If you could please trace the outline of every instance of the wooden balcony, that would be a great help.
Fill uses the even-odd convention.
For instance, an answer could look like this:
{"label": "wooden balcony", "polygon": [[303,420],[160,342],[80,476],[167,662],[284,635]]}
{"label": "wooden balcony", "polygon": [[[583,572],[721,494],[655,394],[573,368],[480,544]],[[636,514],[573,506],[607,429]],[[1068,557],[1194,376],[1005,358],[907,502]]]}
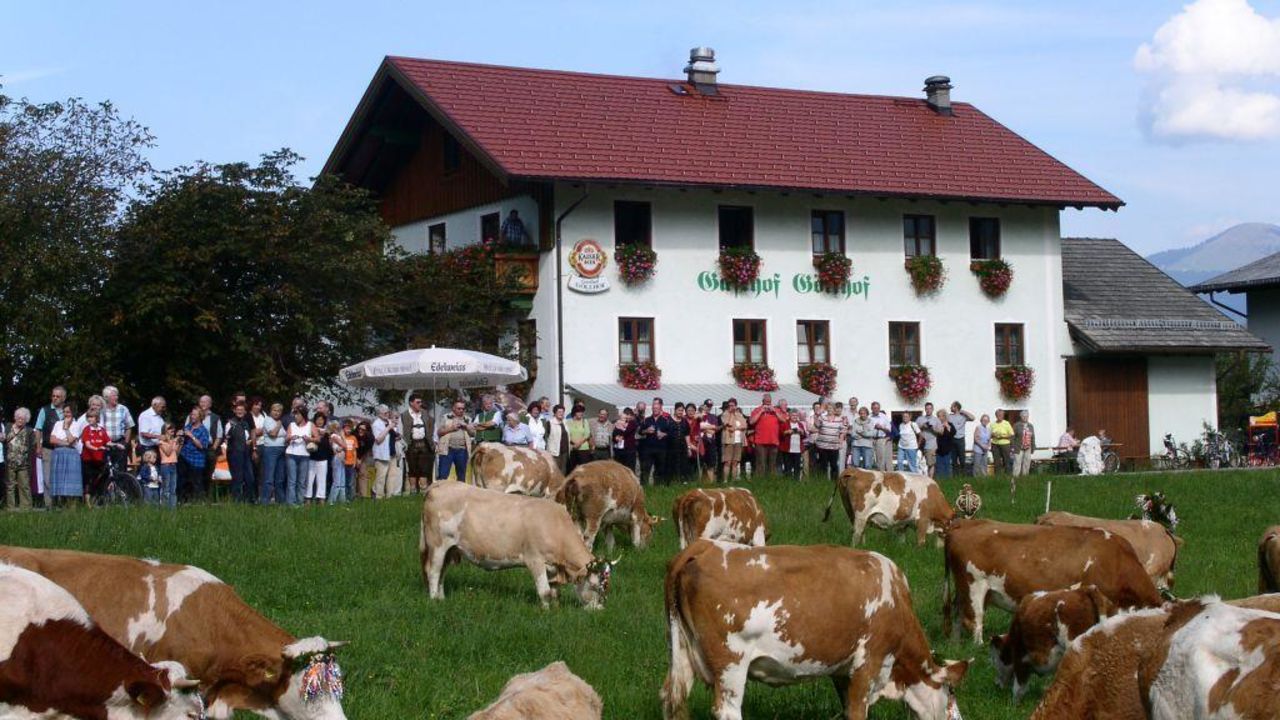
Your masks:
{"label": "wooden balcony", "polygon": [[505,273],[510,272],[515,273],[519,279],[521,295],[532,296],[537,292],[538,287],[539,265],[540,253],[534,249],[527,251],[504,251],[495,253],[494,257],[496,273],[500,276]]}

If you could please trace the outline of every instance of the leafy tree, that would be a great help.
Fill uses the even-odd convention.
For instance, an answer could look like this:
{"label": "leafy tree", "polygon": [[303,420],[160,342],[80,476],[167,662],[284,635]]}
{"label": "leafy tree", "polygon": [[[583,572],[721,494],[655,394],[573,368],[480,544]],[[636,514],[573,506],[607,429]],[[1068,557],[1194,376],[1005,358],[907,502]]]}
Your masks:
{"label": "leafy tree", "polygon": [[366,193],[329,177],[321,177],[312,188],[298,184],[290,170],[301,158],[287,149],[264,156],[259,164],[237,163],[183,167],[158,177],[128,209],[103,294],[103,324],[112,349],[109,363],[123,375],[125,385],[140,395],[162,391],[189,400],[205,392],[221,399],[240,388],[279,399],[333,385],[338,368],[355,360],[392,349],[400,337],[403,258],[388,247],[389,234]]}
{"label": "leafy tree", "polygon": [[91,105],[77,99],[40,105],[0,94],[0,396],[12,404],[39,402],[51,383],[64,382],[79,394],[101,386],[102,377],[95,372],[99,355],[91,341],[84,309],[95,300],[103,284],[113,250],[113,230],[124,202],[151,169],[142,154],[153,142],[148,130],[131,119],[124,119],[110,103]]}
{"label": "leafy tree", "polygon": [[1235,437],[1246,428],[1249,416],[1280,409],[1280,379],[1269,355],[1257,353],[1238,352],[1220,354],[1216,357],[1219,429]]}

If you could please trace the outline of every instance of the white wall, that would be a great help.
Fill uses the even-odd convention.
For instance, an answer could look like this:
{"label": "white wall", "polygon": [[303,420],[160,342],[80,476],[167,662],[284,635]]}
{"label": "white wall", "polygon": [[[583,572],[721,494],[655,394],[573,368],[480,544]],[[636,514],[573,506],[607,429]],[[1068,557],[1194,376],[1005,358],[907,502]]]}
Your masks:
{"label": "white wall", "polygon": [[[977,413],[1008,405],[1000,396],[994,374],[994,323],[1017,322],[1025,324],[1026,362],[1037,370],[1037,386],[1026,406],[1044,437],[1056,438],[1065,424],[1065,375],[1063,358],[1072,352],[1063,314],[1058,213],[1055,209],[869,199],[821,199],[801,194],[591,188],[590,197],[563,222],[563,256],[582,238],[596,238],[608,253],[611,290],[593,296],[564,290],[566,383],[608,383],[617,381],[617,317],[655,317],[656,357],[666,383],[730,383],[733,318],[767,319],[768,359],[782,383],[797,383],[795,324],[798,319],[830,320],[832,357],[839,370],[838,397],[858,396],[864,405],[878,399],[888,408],[906,408],[888,376],[888,320],[921,322],[923,361],[933,372],[935,405],[958,400]],[[698,273],[715,270],[718,253],[716,205],[752,205],[755,209],[755,246],[762,259],[761,277],[780,280],[778,294],[751,295],[699,290]],[[865,281],[868,290],[848,298],[796,293],[791,284],[796,273],[813,274],[809,224],[814,208],[846,211],[846,252],[853,261],[853,279]],[[659,256],[656,277],[639,290],[621,285],[614,260],[612,203],[616,198],[652,202],[653,246]],[[917,298],[903,267],[902,214],[935,214],[939,252],[950,274],[938,296]],[[1001,300],[986,299],[969,269],[968,217],[1001,217],[1003,256],[1015,267],[1011,290]],[[544,261],[534,310],[543,342],[543,367],[536,393],[554,395],[554,263]],[[555,192],[557,215],[582,194],[581,189],[561,186]]]}
{"label": "white wall", "polygon": [[[1280,289],[1268,289],[1247,292],[1247,326],[1250,331],[1268,343],[1274,350],[1280,346]],[[1280,359],[1273,356],[1273,361]]]}
{"label": "white wall", "polygon": [[420,253],[429,251],[429,227],[444,222],[446,226],[446,249],[449,250],[477,243],[481,240],[480,233],[480,218],[484,215],[497,212],[504,221],[511,209],[517,210],[533,243],[538,243],[539,234],[537,204],[531,196],[519,196],[453,213],[399,226],[391,230],[398,245],[409,252]]}
{"label": "white wall", "polygon": [[1215,365],[1213,356],[1150,356],[1148,360],[1148,403],[1150,448],[1153,454],[1163,453],[1163,435],[1171,432],[1178,443],[1191,443],[1202,434],[1204,422],[1217,428],[1217,398]]}

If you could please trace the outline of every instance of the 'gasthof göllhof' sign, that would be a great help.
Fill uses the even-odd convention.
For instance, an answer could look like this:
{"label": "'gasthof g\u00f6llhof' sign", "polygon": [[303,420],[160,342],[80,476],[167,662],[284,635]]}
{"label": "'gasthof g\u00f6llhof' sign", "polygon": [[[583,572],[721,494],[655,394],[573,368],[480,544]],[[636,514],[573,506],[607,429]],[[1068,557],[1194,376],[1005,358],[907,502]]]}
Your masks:
{"label": "'gasthof g\u00f6llhof' sign", "polygon": [[[705,292],[728,292],[737,295],[750,295],[754,296],[771,295],[778,298],[784,285],[781,274],[775,273],[771,276],[759,277],[744,288],[736,288],[714,271],[705,271],[698,274],[696,279],[698,288]],[[848,299],[855,296],[861,296],[863,300],[869,299],[870,285],[870,277],[865,275],[859,280],[849,280],[834,292],[828,292],[819,281],[818,275],[811,273],[796,273],[785,286],[789,286],[792,292],[799,294],[815,294]]]}
{"label": "'gasthof g\u00f6llhof' sign", "polygon": [[607,265],[607,255],[599,243],[593,239],[582,239],[575,244],[568,257],[568,262],[574,274],[568,280],[569,289],[583,293],[599,293],[608,290],[610,285],[602,273]]}

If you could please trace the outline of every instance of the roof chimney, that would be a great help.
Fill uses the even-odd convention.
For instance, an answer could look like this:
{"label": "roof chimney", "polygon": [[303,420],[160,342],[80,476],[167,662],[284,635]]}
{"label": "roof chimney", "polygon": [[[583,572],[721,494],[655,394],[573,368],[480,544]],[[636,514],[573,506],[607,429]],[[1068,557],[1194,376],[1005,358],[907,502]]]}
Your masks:
{"label": "roof chimney", "polygon": [[924,88],[927,102],[937,113],[948,116],[953,115],[950,99],[950,91],[952,87],[949,76],[936,75],[926,78]]}
{"label": "roof chimney", "polygon": [[708,47],[696,47],[691,49],[689,63],[684,69],[690,84],[694,85],[699,92],[705,95],[717,95],[716,77],[720,69],[715,60],[715,50]]}

